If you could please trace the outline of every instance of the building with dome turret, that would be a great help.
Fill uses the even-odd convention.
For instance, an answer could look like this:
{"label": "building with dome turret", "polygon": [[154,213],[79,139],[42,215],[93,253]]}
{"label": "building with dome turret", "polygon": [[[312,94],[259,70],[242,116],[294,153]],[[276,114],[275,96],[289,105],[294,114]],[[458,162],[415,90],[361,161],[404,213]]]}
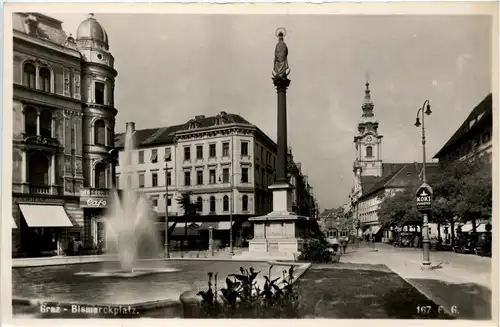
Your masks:
{"label": "building with dome turret", "polygon": [[13,203],[12,253],[16,256],[35,256],[43,254],[60,254],[68,249],[70,239],[80,239],[87,248],[97,245],[102,236],[102,215],[107,205],[110,190],[114,183],[116,155],[113,151],[115,118],[117,111],[114,105],[114,86],[117,73],[114,67],[114,58],[110,52],[108,34],[92,13],[78,26],[76,37],[64,33],[61,21],[39,13],[14,13],[13,18],[13,167],[12,183]]}

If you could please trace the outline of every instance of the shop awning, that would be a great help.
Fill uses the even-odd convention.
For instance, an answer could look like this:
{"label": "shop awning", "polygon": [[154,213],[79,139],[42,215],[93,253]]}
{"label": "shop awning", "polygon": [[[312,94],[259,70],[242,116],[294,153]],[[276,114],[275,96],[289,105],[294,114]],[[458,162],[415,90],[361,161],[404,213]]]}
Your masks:
{"label": "shop awning", "polygon": [[373,234],[377,234],[381,228],[381,226],[379,225],[374,226],[372,228],[372,232]]}
{"label": "shop awning", "polygon": [[[482,223],[476,225],[476,232],[481,233],[486,232],[486,224]],[[467,224],[463,226],[462,227],[462,232],[472,232],[473,230],[472,224]]]}
{"label": "shop awning", "polygon": [[[228,221],[224,221],[220,222],[205,222],[201,225],[200,230],[209,230],[210,226],[211,227],[215,230],[229,230],[231,225],[232,224]],[[232,223],[234,224],[234,220]]]}
{"label": "shop awning", "polygon": [[12,229],[17,229],[18,227],[16,223],[14,218],[12,216]]}
{"label": "shop awning", "polygon": [[63,206],[53,205],[42,205],[20,204],[19,206],[26,222],[29,227],[74,227],[66,212]]}
{"label": "shop awning", "polygon": [[[187,235],[188,236],[194,236],[198,235],[199,228],[202,224],[201,222],[187,223],[187,231],[186,230],[186,223],[182,222],[178,222],[175,227],[171,234],[173,236],[185,236],[187,232]],[[170,228],[170,223],[169,226]]]}

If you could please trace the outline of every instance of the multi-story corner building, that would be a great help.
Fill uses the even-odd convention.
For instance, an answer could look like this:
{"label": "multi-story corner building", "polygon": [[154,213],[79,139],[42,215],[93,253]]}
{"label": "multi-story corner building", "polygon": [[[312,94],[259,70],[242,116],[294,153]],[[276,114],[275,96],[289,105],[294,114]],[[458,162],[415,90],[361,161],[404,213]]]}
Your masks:
{"label": "multi-story corner building", "polygon": [[117,111],[114,107],[114,81],[117,74],[114,68],[114,59],[110,52],[107,34],[92,14],[78,26],[76,39],[63,31],[61,21],[38,13],[14,13],[13,18],[13,174],[12,181],[14,226],[12,231],[13,241],[13,255],[29,255],[41,251],[59,252],[66,249],[69,237],[73,237],[93,243],[97,243],[98,233],[97,218],[105,205],[114,174],[113,156],[109,153],[114,147],[114,122]]}
{"label": "multi-story corner building", "polygon": [[[447,165],[460,160],[474,160],[481,156],[487,156],[490,161],[492,160],[492,133],[493,123],[492,100],[492,94],[490,93],[477,105],[474,108],[466,119],[452,136],[436,154],[434,158],[439,160],[439,164],[442,169],[446,169]],[[486,225],[491,223],[491,218],[477,221],[476,232],[482,232],[486,231]],[[461,227],[462,232],[467,232],[472,231],[472,224],[469,223]],[[485,169],[491,169],[491,166],[487,165]]]}
{"label": "multi-story corner building", "polygon": [[[221,112],[217,115],[210,117],[198,116],[181,125],[152,129],[135,129],[134,123],[129,123],[128,128],[134,135],[135,148],[133,152],[132,167],[117,166],[117,182],[121,179],[124,170],[137,172],[137,189],[148,197],[160,217],[164,217],[168,205],[168,220],[174,222],[185,222],[184,213],[177,200],[181,194],[190,194],[191,202],[197,204],[199,217],[194,218],[202,230],[209,223],[219,229],[228,230],[231,211],[234,224],[233,231],[240,229],[241,225],[250,216],[268,214],[272,209],[272,193],[267,187],[275,182],[277,145],[257,127],[238,115]],[[120,158],[123,154],[124,134],[118,134],[116,140],[117,146],[120,150]],[[169,187],[166,195],[166,183]]]}
{"label": "multi-story corner building", "polygon": [[[358,126],[358,133],[354,138],[356,157],[353,164],[354,180],[354,185],[349,196],[351,201],[352,214],[356,221],[360,221],[362,235],[371,235],[377,239],[389,238],[389,230],[383,230],[377,214],[380,205],[384,199],[408,187],[421,183],[422,173],[422,164],[414,163],[384,163],[382,159],[382,136],[378,131],[379,124],[373,112],[374,107],[368,82],[367,81],[364,101],[362,105],[362,116]],[[428,174],[437,169],[437,165],[429,162],[426,166]]]}
{"label": "multi-story corner building", "polygon": [[453,135],[438,152],[433,158],[439,160],[440,165],[446,165],[457,160],[461,160],[485,154],[491,155],[492,151],[492,130],[493,124],[492,101],[492,94],[489,94],[474,108],[466,119]]}

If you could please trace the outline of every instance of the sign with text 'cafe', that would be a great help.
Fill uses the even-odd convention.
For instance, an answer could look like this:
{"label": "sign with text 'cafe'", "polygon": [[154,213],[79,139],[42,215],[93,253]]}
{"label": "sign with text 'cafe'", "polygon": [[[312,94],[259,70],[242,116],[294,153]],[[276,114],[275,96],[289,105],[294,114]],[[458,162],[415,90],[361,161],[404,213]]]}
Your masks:
{"label": "sign with text 'cafe'", "polygon": [[88,188],[81,188],[80,191],[80,207],[85,208],[107,208],[109,202],[110,196],[109,190],[104,190]]}

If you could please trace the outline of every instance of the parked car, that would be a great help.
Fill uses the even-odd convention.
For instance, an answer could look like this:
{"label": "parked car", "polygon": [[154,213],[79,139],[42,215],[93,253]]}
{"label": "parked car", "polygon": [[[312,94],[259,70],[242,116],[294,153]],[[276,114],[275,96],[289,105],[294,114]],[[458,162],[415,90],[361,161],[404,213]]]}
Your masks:
{"label": "parked car", "polygon": [[470,254],[475,253],[476,249],[476,245],[471,238],[464,238],[459,240],[458,240],[453,249],[454,252],[459,253]]}

